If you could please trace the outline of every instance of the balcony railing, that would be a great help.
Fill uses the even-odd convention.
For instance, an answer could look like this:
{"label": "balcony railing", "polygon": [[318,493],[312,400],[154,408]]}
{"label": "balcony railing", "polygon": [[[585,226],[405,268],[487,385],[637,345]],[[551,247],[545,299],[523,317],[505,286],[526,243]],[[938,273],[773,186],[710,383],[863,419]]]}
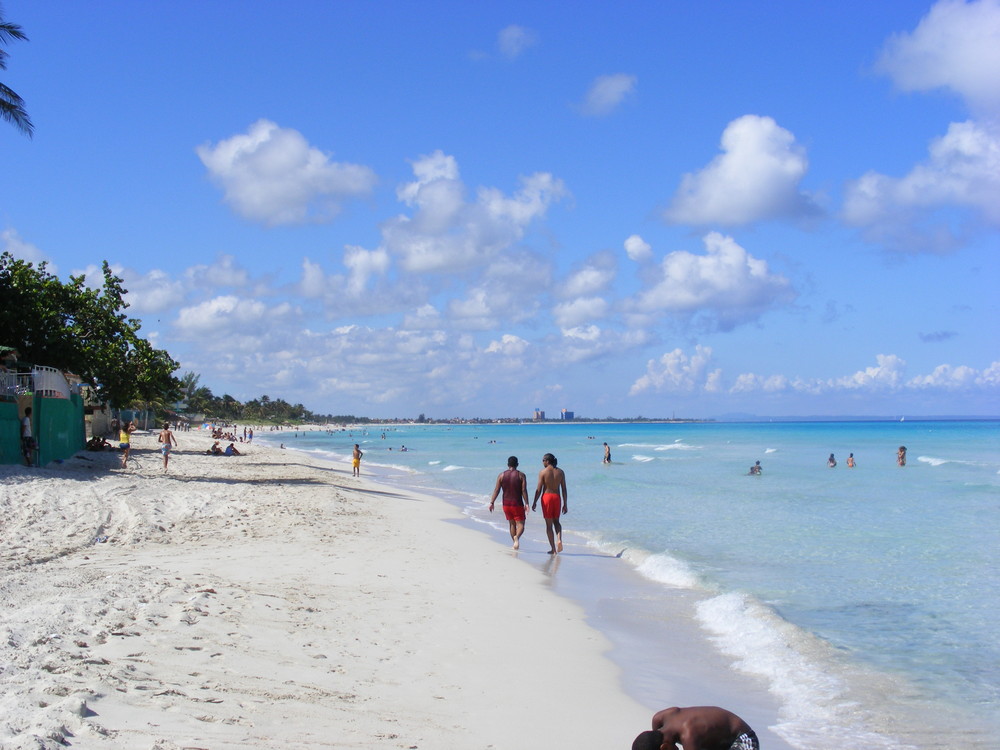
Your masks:
{"label": "balcony railing", "polygon": [[62,372],[54,368],[39,366],[35,366],[31,373],[0,372],[0,399],[7,400],[17,400],[21,395],[30,394],[48,398],[69,398],[72,393],[79,393],[79,385],[70,386]]}

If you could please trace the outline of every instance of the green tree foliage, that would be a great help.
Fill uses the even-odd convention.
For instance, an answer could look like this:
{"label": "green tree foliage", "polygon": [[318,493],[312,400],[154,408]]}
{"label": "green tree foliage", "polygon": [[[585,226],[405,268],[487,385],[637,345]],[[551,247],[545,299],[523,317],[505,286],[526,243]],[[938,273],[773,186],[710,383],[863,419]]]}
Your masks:
{"label": "green tree foliage", "polygon": [[64,283],[47,271],[45,262],[38,266],[16,259],[8,252],[0,256],[0,327],[0,341],[17,349],[24,360],[74,373],[95,388],[100,399],[119,408],[136,403],[165,404],[180,397],[180,382],[172,375],[178,366],[166,351],[156,349],[139,335],[140,321],[126,316],[122,311],[127,305],[121,279],[112,273],[107,262],[103,263],[103,285],[98,289],[87,288],[83,274]]}
{"label": "green tree foliage", "polygon": [[[33,134],[34,126],[25,108],[23,99],[15,92],[4,84],[0,82],[0,118],[8,121],[30,138]],[[27,40],[27,36],[23,33],[19,25],[7,22],[3,19],[3,11],[0,7],[0,70],[6,70],[9,54],[4,48],[9,42],[17,40]]]}
{"label": "green tree foliage", "polygon": [[186,411],[190,414],[203,415],[209,419],[236,422],[289,424],[296,423],[330,423],[347,424],[370,423],[370,418],[350,416],[336,416],[315,414],[300,403],[293,405],[281,398],[273,399],[267,395],[242,403],[227,393],[219,398],[208,387],[196,387],[201,377],[192,371],[183,375],[182,382],[186,394],[187,406]]}

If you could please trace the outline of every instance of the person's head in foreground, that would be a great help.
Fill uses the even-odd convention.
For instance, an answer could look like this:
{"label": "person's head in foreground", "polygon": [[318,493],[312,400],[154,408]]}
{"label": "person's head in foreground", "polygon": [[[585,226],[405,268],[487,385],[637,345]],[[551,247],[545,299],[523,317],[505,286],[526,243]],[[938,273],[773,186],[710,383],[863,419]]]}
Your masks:
{"label": "person's head in foreground", "polygon": [[632,746],[632,750],[660,750],[663,743],[663,735],[658,731],[651,730],[640,733],[634,740]]}
{"label": "person's head in foreground", "polygon": [[518,458],[515,456],[510,456],[508,459],[507,464],[509,468],[516,469],[519,464]]}
{"label": "person's head in foreground", "polygon": [[748,724],[734,713],[715,706],[671,707],[657,712],[652,718],[652,730],[641,733],[634,739],[632,750],[673,750],[678,744],[686,748],[698,748],[702,750],[759,750],[757,737]]}

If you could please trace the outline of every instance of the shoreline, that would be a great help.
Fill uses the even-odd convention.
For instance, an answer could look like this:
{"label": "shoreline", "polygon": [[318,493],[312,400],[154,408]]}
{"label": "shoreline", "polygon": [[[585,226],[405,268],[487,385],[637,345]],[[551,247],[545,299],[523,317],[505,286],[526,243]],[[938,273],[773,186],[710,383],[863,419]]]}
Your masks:
{"label": "shoreline", "polygon": [[[587,536],[574,529],[564,529],[565,552],[550,557],[540,514],[531,514],[519,552],[511,549],[502,510],[490,516],[483,505],[480,517],[470,508],[468,495],[412,480],[429,476],[410,474],[408,469],[386,461],[387,454],[368,452],[361,468],[377,485],[433,494],[462,514],[457,524],[486,538],[506,554],[543,575],[545,585],[558,596],[584,609],[586,623],[610,641],[607,655],[620,671],[619,689],[652,713],[669,705],[721,705],[735,711],[755,729],[763,746],[772,750],[791,750],[794,746],[774,730],[781,724],[779,703],[762,677],[740,671],[734,658],[720,651],[697,620],[698,594],[686,589],[654,586],[621,556],[595,546]],[[349,455],[323,457],[308,449],[294,448],[294,440],[284,448],[335,466],[349,466]],[[637,653],[637,638],[654,647]],[[495,475],[484,476],[486,489],[491,489]],[[483,492],[484,504],[490,493]]]}
{"label": "shoreline", "polygon": [[[680,580],[669,567],[670,557],[650,553],[647,561],[629,551],[621,580],[601,584],[586,568],[582,557],[549,579],[554,590],[584,606],[589,621],[616,644],[610,655],[624,672],[626,692],[655,710],[667,704],[719,703],[738,712],[760,733],[765,726],[781,737],[761,737],[767,747],[839,747],[847,737],[865,747],[948,747],[946,738],[960,731],[967,740],[987,738],[975,714],[937,701],[932,692],[920,698],[901,675],[864,665],[813,633],[784,620],[780,611],[738,592],[725,594]],[[418,486],[420,491],[444,496],[464,513],[467,525],[490,534],[501,547],[510,547],[503,518],[491,519],[482,507],[496,474],[479,463],[453,459],[430,461],[437,473],[420,472],[415,462],[381,464],[387,484]],[[580,537],[589,557],[614,557],[622,545],[612,547],[603,538],[584,533]],[[473,468],[472,480],[448,483],[455,489],[443,490],[428,486],[448,463],[441,478],[452,470]],[[538,522],[527,529],[538,533],[533,544],[522,545],[521,560],[529,563],[531,550],[547,550]],[[313,448],[305,450],[336,461],[341,460],[335,451]],[[441,458],[443,452],[423,453],[417,448],[418,461]],[[375,450],[365,464],[380,463],[387,455]],[[623,585],[635,585],[635,595],[619,595]],[[574,514],[565,538],[570,539],[579,516]],[[500,445],[495,454],[505,456],[507,451]]]}
{"label": "shoreline", "polygon": [[49,469],[6,467],[1,474],[4,553],[0,557],[4,631],[0,739],[4,747],[58,747],[67,741],[89,747],[412,747],[512,748],[564,744],[585,748],[625,746],[647,726],[651,712],[622,691],[620,670],[606,657],[611,643],[586,622],[582,607],[547,590],[544,575],[464,528],[460,511],[439,498],[374,483],[296,452],[253,445],[242,458],[199,455],[213,441],[200,433],[178,433],[179,445],[164,476],[154,435],[134,435],[135,468],[117,469],[118,453],[81,454]]}

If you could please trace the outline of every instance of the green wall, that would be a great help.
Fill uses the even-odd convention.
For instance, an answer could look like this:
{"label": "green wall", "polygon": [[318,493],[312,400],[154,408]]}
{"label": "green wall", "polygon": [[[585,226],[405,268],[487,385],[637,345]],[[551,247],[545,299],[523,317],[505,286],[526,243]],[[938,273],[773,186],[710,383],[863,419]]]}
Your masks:
{"label": "green wall", "polygon": [[[32,432],[39,446],[37,465],[43,466],[55,460],[64,460],[85,448],[85,433],[84,410],[82,399],[78,394],[72,394],[70,399],[35,397],[31,398],[32,418]],[[23,463],[20,447],[20,423],[17,403],[3,401],[0,405],[0,463],[9,464]]]}
{"label": "green wall", "polygon": [[3,400],[0,404],[0,464],[15,464],[22,463],[20,433],[20,423],[18,419],[18,408],[17,403]]}

